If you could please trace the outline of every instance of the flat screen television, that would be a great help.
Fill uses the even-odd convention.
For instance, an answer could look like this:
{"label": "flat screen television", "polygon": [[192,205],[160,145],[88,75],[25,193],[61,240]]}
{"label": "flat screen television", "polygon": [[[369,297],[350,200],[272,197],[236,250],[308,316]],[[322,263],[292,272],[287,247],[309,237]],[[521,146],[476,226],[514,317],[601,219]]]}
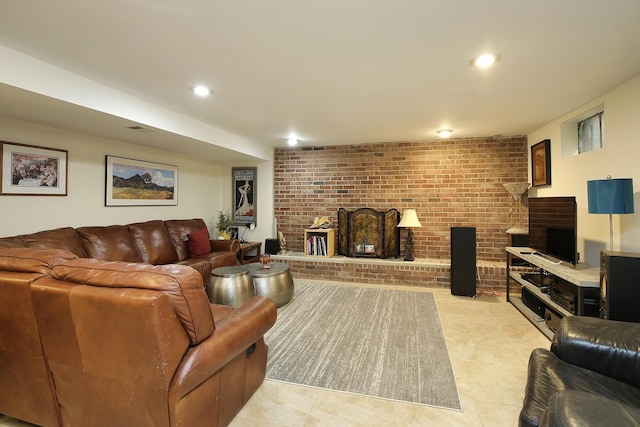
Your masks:
{"label": "flat screen television", "polygon": [[577,243],[577,205],[575,197],[539,197],[528,199],[529,209],[529,246],[536,251],[561,261],[567,262],[574,265],[578,264]]}

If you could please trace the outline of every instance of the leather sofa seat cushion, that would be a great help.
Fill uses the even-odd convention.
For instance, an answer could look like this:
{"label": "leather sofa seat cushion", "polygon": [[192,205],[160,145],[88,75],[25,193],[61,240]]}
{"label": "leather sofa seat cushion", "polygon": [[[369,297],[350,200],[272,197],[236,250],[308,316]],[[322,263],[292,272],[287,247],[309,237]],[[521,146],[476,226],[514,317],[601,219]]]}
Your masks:
{"label": "leather sofa seat cushion", "polygon": [[196,259],[207,260],[211,265],[213,269],[220,267],[233,265],[237,264],[237,258],[234,252],[228,252],[216,251],[201,255],[196,257]]}
{"label": "leather sofa seat cushion", "polygon": [[207,227],[203,219],[189,219],[187,220],[166,220],[165,225],[170,235],[177,253],[179,261],[183,260],[190,257],[190,254],[188,244],[188,234],[189,234]]}
{"label": "leather sofa seat cushion", "polygon": [[631,406],[612,399],[589,393],[570,390],[556,392],[551,398],[548,410],[543,417],[540,423],[540,427],[599,426],[633,427],[638,425],[640,418],[640,407]]}
{"label": "leather sofa seat cushion", "polygon": [[94,258],[99,260],[112,261],[139,262],[143,262],[130,235],[128,227],[124,225],[113,225],[111,226],[103,226],[83,227],[76,229],[82,240],[85,251],[88,258]]}
{"label": "leather sofa seat cushion", "polygon": [[72,253],[79,257],[85,257],[85,253],[81,239],[73,228],[69,227],[65,227],[52,230],[48,230],[20,236],[19,237],[27,247],[38,249],[62,249]]}
{"label": "leather sofa seat cushion", "polygon": [[168,296],[177,316],[188,335],[192,345],[198,344],[214,332],[214,323],[201,275],[191,267],[172,264],[159,266],[136,263],[114,262],[108,262],[91,259],[77,259],[54,267],[51,273],[52,278],[69,282],[92,286],[115,288],[130,288],[154,290],[163,292]]}
{"label": "leather sofa seat cushion", "polygon": [[78,258],[73,253],[58,249],[48,249],[36,250],[29,248],[13,248],[11,249],[0,249],[0,270],[5,271],[28,273],[48,274],[54,266]]}
{"label": "leather sofa seat cushion", "polygon": [[201,259],[189,258],[182,261],[176,262],[176,264],[188,266],[194,269],[200,273],[202,277],[205,282],[211,277],[212,267],[211,262],[207,261],[209,260]]}
{"label": "leather sofa seat cushion", "polygon": [[156,265],[172,263],[177,261],[178,257],[168,232],[163,222],[159,220],[155,220],[139,223],[129,224],[129,230],[141,258],[143,262]]}
{"label": "leather sofa seat cushion", "polygon": [[580,391],[594,394],[634,406],[640,406],[640,389],[606,376],[563,361],[551,352],[544,349],[538,348],[533,351],[530,357],[528,368],[528,381],[526,386],[524,403],[520,415],[520,426],[538,426],[543,414],[547,409],[549,401],[558,390],[569,390]]}

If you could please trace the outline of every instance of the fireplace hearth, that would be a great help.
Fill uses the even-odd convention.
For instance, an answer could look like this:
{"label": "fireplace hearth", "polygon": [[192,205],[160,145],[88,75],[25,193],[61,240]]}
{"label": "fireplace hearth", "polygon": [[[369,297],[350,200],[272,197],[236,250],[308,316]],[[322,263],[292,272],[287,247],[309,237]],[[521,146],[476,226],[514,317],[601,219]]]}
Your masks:
{"label": "fireplace hearth", "polygon": [[338,211],[338,254],[350,257],[391,258],[396,258],[400,256],[400,232],[397,226],[400,220],[400,213],[396,208],[385,211],[379,211],[369,208],[361,208],[350,212],[341,207]]}

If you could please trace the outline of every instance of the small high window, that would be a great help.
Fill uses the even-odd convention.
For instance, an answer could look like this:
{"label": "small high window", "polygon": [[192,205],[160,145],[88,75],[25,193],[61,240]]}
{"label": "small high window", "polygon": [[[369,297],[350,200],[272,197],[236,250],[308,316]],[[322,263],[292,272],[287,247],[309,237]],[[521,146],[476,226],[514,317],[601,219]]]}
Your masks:
{"label": "small high window", "polygon": [[583,153],[602,148],[603,147],[604,121],[604,110],[594,115],[578,122],[578,154]]}

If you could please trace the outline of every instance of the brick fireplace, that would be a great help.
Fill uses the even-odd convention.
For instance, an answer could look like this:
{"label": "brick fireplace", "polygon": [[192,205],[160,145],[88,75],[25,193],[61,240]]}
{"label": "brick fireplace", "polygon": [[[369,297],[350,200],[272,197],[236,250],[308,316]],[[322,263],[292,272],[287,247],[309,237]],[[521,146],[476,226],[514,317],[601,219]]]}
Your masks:
{"label": "brick fireplace", "polygon": [[[450,255],[450,230],[452,226],[473,226],[477,228],[478,263],[490,262],[491,270],[483,275],[487,282],[497,285],[504,282],[503,269],[493,270],[505,263],[504,248],[508,245],[509,209],[511,197],[504,187],[503,183],[528,182],[528,141],[525,136],[420,141],[313,147],[277,148],[274,152],[274,214],[280,231],[285,234],[289,252],[303,252],[304,232],[317,216],[330,216],[338,225],[337,209],[355,210],[369,205],[379,210],[415,208],[423,227],[414,229],[414,252],[416,260],[427,259],[448,263]],[[396,266],[388,273],[376,272],[379,267],[363,264],[367,262],[392,262],[385,259],[363,259],[357,256],[349,261],[363,260],[362,266],[350,266],[355,272],[344,271],[329,260],[318,260],[311,265],[309,259],[301,260],[298,269],[299,277],[322,277],[326,274],[329,280],[364,280],[372,283],[407,282],[429,286],[448,281],[448,265],[432,280],[422,271],[411,276],[405,270],[408,266]],[[399,247],[404,248],[404,232]]]}

